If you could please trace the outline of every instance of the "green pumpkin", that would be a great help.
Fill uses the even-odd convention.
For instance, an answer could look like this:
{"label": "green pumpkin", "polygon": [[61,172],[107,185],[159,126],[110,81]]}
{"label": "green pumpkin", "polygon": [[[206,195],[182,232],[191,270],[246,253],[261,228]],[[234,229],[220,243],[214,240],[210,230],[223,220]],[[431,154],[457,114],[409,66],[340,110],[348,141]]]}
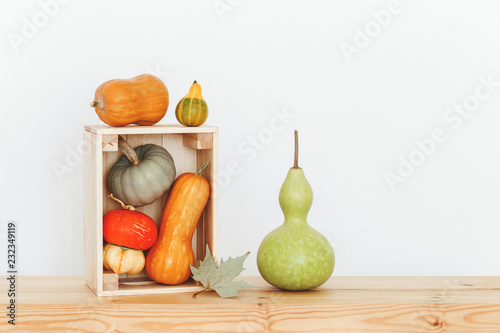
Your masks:
{"label": "green pumpkin", "polygon": [[139,146],[134,149],[121,137],[119,139],[119,146],[125,155],[121,156],[117,162],[110,169],[107,182],[109,191],[116,197],[128,204],[134,206],[144,206],[152,203],[161,197],[171,186],[175,179],[176,171],[173,158],[165,148],[154,144],[148,144]]}

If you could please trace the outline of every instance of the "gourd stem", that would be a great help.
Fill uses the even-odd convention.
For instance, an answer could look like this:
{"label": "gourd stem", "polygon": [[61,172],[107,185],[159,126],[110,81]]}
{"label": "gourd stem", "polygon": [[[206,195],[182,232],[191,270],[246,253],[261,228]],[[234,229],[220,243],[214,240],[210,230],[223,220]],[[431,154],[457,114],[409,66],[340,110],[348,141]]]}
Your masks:
{"label": "gourd stem", "polygon": [[206,167],[208,167],[209,163],[207,162],[206,161],[198,171],[196,174],[196,175],[201,176]]}
{"label": "gourd stem", "polygon": [[118,145],[120,149],[127,158],[132,164],[134,166],[140,163],[140,161],[135,151],[130,145],[123,137],[119,136]]}
{"label": "gourd stem", "polygon": [[122,208],[125,209],[129,210],[134,211],[136,210],[134,206],[130,205],[127,205],[122,201],[118,199],[117,199],[112,193],[108,195],[108,197],[116,201],[121,204]]}
{"label": "gourd stem", "polygon": [[98,105],[98,102],[94,101],[93,100],[90,104],[91,107],[94,107]]}
{"label": "gourd stem", "polygon": [[295,149],[294,160],[294,164],[293,168],[299,168],[298,165],[298,155],[299,151],[298,140],[298,132],[299,131],[295,130]]}
{"label": "gourd stem", "polygon": [[193,84],[197,84],[197,82],[198,81],[194,80]]}

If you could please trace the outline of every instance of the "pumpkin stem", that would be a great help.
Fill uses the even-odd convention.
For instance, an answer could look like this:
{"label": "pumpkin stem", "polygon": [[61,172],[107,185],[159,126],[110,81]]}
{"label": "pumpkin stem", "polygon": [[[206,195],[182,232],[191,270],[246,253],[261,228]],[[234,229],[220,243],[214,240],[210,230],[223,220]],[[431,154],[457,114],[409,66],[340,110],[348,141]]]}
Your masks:
{"label": "pumpkin stem", "polygon": [[208,167],[209,163],[207,162],[206,161],[198,171],[196,174],[196,175],[201,176],[206,167]]}
{"label": "pumpkin stem", "polygon": [[298,165],[298,155],[299,151],[298,140],[298,132],[299,131],[295,130],[295,149],[294,160],[294,164],[293,168],[299,168]]}
{"label": "pumpkin stem", "polygon": [[197,82],[198,81],[194,80],[193,84],[197,84]]}
{"label": "pumpkin stem", "polygon": [[131,146],[123,137],[119,136],[118,145],[120,149],[127,158],[132,164],[134,166],[140,163],[140,161],[135,151]]}
{"label": "pumpkin stem", "polygon": [[134,206],[130,205],[127,205],[122,201],[118,199],[117,199],[112,193],[108,195],[108,197],[116,201],[121,204],[122,208],[125,209],[129,210],[134,211],[136,210]]}
{"label": "pumpkin stem", "polygon": [[93,100],[90,104],[91,107],[96,107],[98,104],[98,102],[94,101]]}

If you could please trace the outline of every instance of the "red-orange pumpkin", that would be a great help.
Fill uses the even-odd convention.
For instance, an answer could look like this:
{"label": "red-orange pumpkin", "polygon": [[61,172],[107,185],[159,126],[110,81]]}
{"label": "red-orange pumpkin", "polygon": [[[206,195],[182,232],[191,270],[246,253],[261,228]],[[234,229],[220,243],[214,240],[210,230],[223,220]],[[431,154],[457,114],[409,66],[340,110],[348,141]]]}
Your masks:
{"label": "red-orange pumpkin", "polygon": [[158,229],[153,219],[147,215],[141,212],[135,210],[134,206],[126,205],[111,194],[109,197],[121,203],[123,209],[115,209],[108,212],[103,218],[103,236],[105,241],[112,244],[138,250],[147,250],[155,243],[158,235]]}

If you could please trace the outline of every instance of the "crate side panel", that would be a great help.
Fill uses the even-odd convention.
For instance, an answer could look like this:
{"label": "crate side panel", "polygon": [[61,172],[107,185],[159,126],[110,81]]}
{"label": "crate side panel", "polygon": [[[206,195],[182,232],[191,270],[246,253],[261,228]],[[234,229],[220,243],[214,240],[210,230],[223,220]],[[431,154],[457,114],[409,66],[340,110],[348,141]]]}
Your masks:
{"label": "crate side panel", "polygon": [[93,265],[93,269],[97,273],[93,275],[97,278],[96,284],[96,290],[100,292],[103,288],[103,237],[102,219],[103,215],[103,168],[102,135],[93,135],[92,156],[92,197],[91,201],[92,205],[92,226],[93,230],[92,235],[91,255],[94,259]]}
{"label": "crate side panel", "polygon": [[197,257],[203,259],[205,255],[206,247],[207,243],[212,253],[216,258],[218,255],[218,232],[217,228],[218,214],[218,150],[218,134],[213,132],[213,149],[202,150],[198,150],[198,164],[201,166],[205,161],[211,164],[204,170],[204,177],[209,181],[211,189],[210,196],[203,214],[199,224],[198,236]]}
{"label": "crate side panel", "polygon": [[85,182],[84,186],[85,196],[84,239],[85,273],[86,279],[91,288],[97,292],[102,291],[102,203],[100,199],[102,195],[102,137],[85,131],[84,138],[87,146],[91,148],[89,153],[85,155],[85,166]]}
{"label": "crate side panel", "polygon": [[[212,199],[210,205],[211,215],[210,213],[211,218],[208,220],[207,229],[208,229],[207,236],[207,241],[209,245],[213,250],[216,257],[219,257],[218,248],[219,250],[218,237],[219,206],[219,177],[218,179],[219,171],[219,134],[214,132],[213,137],[213,148],[211,152],[212,166],[211,174],[210,176],[212,180],[211,182],[212,186]],[[211,154],[208,151],[207,154]]]}
{"label": "crate side panel", "polygon": [[93,136],[90,132],[84,131],[84,142],[86,147],[90,147],[91,152],[84,155],[84,272],[86,281],[95,291],[97,288],[97,281],[96,279],[97,273],[94,269],[96,266],[97,256],[96,258],[97,253],[93,256],[93,248],[94,227],[95,223],[92,221],[94,208],[92,204],[92,187],[93,181],[92,174],[93,156],[92,151],[93,147]]}

